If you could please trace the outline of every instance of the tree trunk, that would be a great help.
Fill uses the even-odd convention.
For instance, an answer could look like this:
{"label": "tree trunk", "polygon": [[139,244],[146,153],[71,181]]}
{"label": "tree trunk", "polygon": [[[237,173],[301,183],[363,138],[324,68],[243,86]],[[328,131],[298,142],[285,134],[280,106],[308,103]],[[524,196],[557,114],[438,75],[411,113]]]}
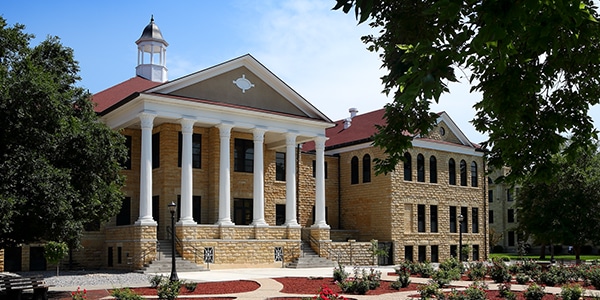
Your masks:
{"label": "tree trunk", "polygon": [[546,257],[546,244],[542,244],[541,246],[540,255],[539,259],[542,260],[544,260]]}

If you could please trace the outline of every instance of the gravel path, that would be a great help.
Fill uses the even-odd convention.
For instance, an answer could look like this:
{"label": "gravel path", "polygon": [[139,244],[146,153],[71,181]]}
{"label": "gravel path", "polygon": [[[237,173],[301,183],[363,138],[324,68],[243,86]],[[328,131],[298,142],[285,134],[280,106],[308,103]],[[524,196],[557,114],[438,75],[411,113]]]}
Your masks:
{"label": "gravel path", "polygon": [[43,275],[45,282],[56,287],[77,287],[88,288],[95,286],[107,286],[111,287],[132,286],[149,286],[152,275],[128,272],[123,272],[107,270],[99,270],[95,271],[61,271],[57,277],[55,271],[28,272],[18,272],[19,275],[24,276],[30,276],[39,274]]}

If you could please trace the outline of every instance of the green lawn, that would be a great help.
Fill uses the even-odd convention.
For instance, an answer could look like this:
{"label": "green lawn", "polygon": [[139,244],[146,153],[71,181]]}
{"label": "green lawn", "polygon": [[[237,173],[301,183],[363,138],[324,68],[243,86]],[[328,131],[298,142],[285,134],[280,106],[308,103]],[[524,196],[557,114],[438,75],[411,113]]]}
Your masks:
{"label": "green lawn", "polygon": [[[549,261],[551,256],[547,253],[545,259],[539,259],[539,255],[530,255],[520,256],[516,253],[493,253],[489,254],[489,258],[502,257],[507,257],[513,260],[518,260],[523,258],[536,260],[541,261]],[[567,260],[575,260],[575,255],[555,255],[554,257],[556,261]],[[582,261],[600,260],[600,255],[581,255],[580,258]]]}

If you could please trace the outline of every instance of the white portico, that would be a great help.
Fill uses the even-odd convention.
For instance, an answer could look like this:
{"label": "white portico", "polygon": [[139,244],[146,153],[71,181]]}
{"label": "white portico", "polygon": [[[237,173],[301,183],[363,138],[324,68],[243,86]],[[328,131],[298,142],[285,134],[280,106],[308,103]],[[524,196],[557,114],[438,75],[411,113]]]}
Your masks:
{"label": "white portico", "polygon": [[181,165],[181,213],[177,224],[186,225],[197,224],[192,217],[192,191],[194,180],[192,169],[192,135],[194,127],[219,128],[219,159],[209,162],[218,166],[218,226],[234,226],[231,216],[231,156],[232,132],[251,133],[253,138],[253,226],[268,226],[264,214],[265,197],[264,192],[264,150],[275,150],[285,153],[286,191],[286,226],[298,227],[296,207],[296,149],[299,144],[309,141],[315,141],[317,145],[316,184],[315,226],[326,227],[323,165],[325,134],[325,129],[331,126],[330,120],[272,74],[249,54],[241,57],[174,81],[165,83],[140,93],[135,93],[119,103],[120,107],[102,115],[103,121],[112,128],[139,128],[141,132],[141,147],[139,217],[136,224],[143,225],[152,225],[152,193],[153,189],[152,162],[152,130],[159,124],[172,123],[181,125],[182,144]]}

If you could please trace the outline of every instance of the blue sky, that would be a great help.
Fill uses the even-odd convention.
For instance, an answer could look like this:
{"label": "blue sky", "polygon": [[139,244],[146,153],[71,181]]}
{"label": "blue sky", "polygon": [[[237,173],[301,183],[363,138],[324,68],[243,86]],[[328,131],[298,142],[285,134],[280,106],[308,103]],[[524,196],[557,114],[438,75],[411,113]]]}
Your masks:
{"label": "blue sky", "polygon": [[[169,45],[166,56],[170,79],[174,79],[248,53],[252,55],[305,98],[333,120],[346,118],[350,107],[357,107],[360,114],[381,108],[391,100],[381,93],[382,88],[380,78],[385,73],[377,54],[369,52],[360,40],[363,35],[376,32],[365,24],[357,25],[353,14],[348,15],[330,9],[335,5],[335,0],[250,0],[140,1],[134,0],[116,1],[112,0],[98,1],[38,1],[4,0],[0,13],[10,25],[20,23],[26,26],[26,32],[36,35],[33,46],[49,35],[60,37],[63,45],[74,49],[75,58],[80,64],[82,80],[79,84],[94,93],[135,76],[137,57],[136,41],[152,15]],[[479,95],[469,93],[469,85],[453,84],[449,95],[444,95],[439,104],[434,105],[433,111],[446,111],[472,142],[482,142],[486,137],[475,131],[469,121],[476,115],[472,105],[479,99]]]}

